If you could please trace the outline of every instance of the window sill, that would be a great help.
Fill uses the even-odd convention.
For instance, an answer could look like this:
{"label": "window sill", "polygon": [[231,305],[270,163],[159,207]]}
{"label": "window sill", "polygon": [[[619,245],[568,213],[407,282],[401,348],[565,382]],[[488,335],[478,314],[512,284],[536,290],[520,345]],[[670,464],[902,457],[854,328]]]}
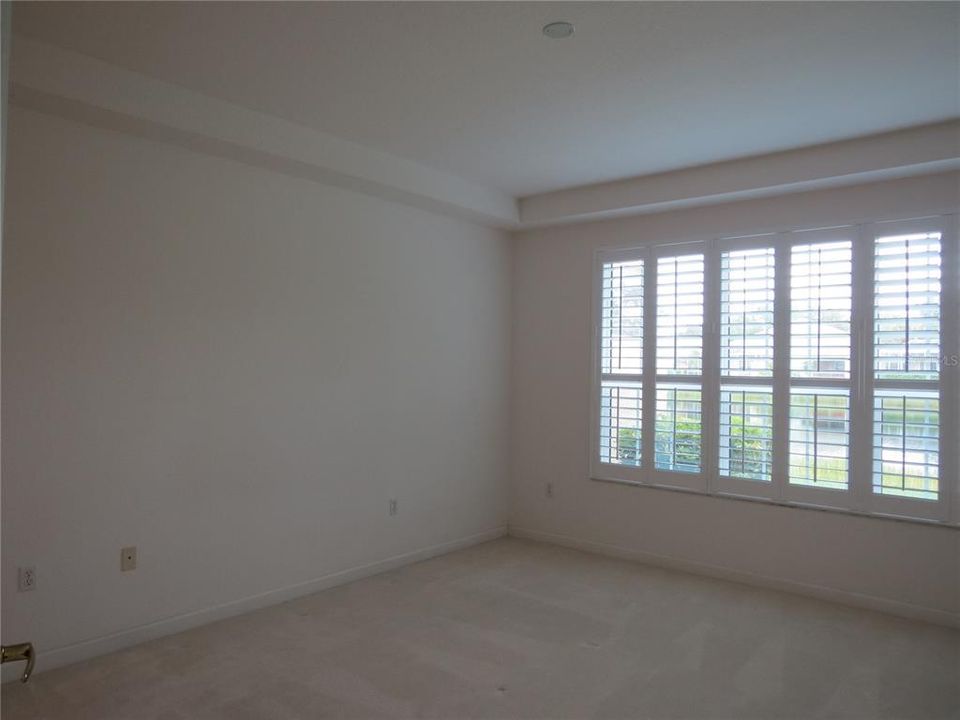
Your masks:
{"label": "window sill", "polygon": [[721,492],[711,492],[698,489],[666,485],[590,475],[590,481],[630,486],[655,490],[690,494],[728,501],[737,501],[754,503],[812,511],[823,512],[914,524],[960,530],[960,526],[945,521],[863,511],[818,505],[814,504],[747,496]]}

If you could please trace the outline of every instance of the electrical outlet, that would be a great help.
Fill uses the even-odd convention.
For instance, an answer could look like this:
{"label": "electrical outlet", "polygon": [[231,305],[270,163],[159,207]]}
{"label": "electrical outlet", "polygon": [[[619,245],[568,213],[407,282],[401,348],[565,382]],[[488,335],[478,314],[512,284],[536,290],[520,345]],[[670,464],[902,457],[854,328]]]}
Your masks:
{"label": "electrical outlet", "polygon": [[121,571],[125,572],[135,570],[137,565],[137,548],[133,546],[121,548]]}
{"label": "electrical outlet", "polygon": [[389,504],[389,516],[396,516],[398,513],[398,501],[395,499],[390,499]]}
{"label": "electrical outlet", "polygon": [[552,498],[554,495],[553,483],[546,483],[545,488],[545,496],[548,498]]}
{"label": "electrical outlet", "polygon": [[33,566],[24,566],[18,568],[18,592],[24,592],[36,590],[37,578],[36,568]]}

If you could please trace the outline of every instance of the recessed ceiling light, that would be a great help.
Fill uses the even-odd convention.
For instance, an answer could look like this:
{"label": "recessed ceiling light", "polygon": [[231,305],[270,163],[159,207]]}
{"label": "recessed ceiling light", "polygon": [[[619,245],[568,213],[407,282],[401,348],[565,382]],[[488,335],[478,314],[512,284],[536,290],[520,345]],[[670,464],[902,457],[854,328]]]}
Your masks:
{"label": "recessed ceiling light", "polygon": [[573,36],[574,32],[574,27],[571,23],[564,21],[558,21],[547,24],[543,27],[542,31],[544,35],[552,39],[561,39]]}

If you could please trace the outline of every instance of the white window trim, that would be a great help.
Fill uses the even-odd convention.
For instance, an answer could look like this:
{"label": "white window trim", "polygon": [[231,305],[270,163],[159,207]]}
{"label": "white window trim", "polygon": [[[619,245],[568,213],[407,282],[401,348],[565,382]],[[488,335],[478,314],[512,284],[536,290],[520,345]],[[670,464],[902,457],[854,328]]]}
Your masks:
{"label": "white window trim", "polygon": [[[662,374],[657,372],[657,349],[656,345],[657,325],[657,310],[658,260],[662,257],[703,254],[705,259],[704,274],[708,272],[706,265],[707,243],[697,241],[687,243],[669,244],[650,247],[647,254],[649,264],[645,264],[646,272],[651,281],[648,289],[645,284],[644,337],[646,345],[644,349],[644,431],[642,436],[644,444],[644,458],[650,457],[649,474],[654,483],[701,491],[707,490],[709,460],[704,439],[707,430],[705,421],[707,410],[704,404],[703,372],[707,365],[704,357],[700,375],[684,375]],[[672,383],[701,385],[701,473],[694,473],[661,469],[656,468],[655,422],[651,423],[650,431],[645,430],[650,418],[655,418],[658,385],[660,381]],[[706,317],[704,317],[703,337],[706,344]],[[706,313],[706,289],[705,285],[704,301]]]}
{"label": "white window trim", "polygon": [[[779,234],[764,234],[745,238],[718,239],[714,241],[706,263],[710,277],[706,283],[709,293],[707,301],[709,317],[709,349],[704,348],[704,355],[710,359],[708,378],[710,413],[710,423],[719,424],[719,406],[720,388],[723,382],[720,364],[721,254],[725,252],[776,247]],[[711,453],[712,476],[708,482],[716,494],[772,500],[782,500],[782,489],[778,474],[777,430],[779,426],[777,415],[779,402],[774,404],[773,431],[773,470],[770,482],[724,476],[719,473],[719,428],[710,433],[711,446],[706,450]],[[775,382],[778,375],[777,361],[778,355],[777,346],[780,323],[776,311],[778,306],[775,299],[774,312],[774,371],[770,377],[744,376],[731,379],[728,384],[770,386],[775,398],[777,390]],[[775,294],[780,287],[778,259],[775,254]]]}
{"label": "white window trim", "polygon": [[[594,252],[592,325],[589,477],[593,479],[796,507],[802,507],[915,522],[960,525],[960,462],[957,450],[960,445],[960,255],[956,214],[903,220],[880,220],[838,225],[817,230],[798,227],[748,236],[718,238],[601,249]],[[874,240],[877,234],[933,230],[941,233],[942,256],[941,335],[940,417],[940,494],[936,501],[882,495],[872,492],[873,302]],[[768,383],[774,394],[774,449],[772,482],[720,477],[718,460],[720,371],[719,310],[720,251],[775,247],[774,372]],[[704,253],[705,295],[703,374],[686,378],[702,384],[702,473],[688,473],[657,470],[654,464],[654,422],[656,407],[656,277],[657,257],[688,253]],[[789,372],[790,355],[789,278],[791,246],[836,236],[836,230],[846,230],[853,242],[851,373],[850,381],[791,380]],[[600,322],[603,263],[644,260],[644,364],[639,378],[643,384],[642,462],[640,467],[600,462]],[[850,463],[848,489],[843,492],[788,484],[789,416],[788,398],[790,385],[833,386],[850,388]]]}
{"label": "white window trim", "polygon": [[[775,397],[788,397],[793,388],[834,388],[848,391],[850,412],[849,417],[851,432],[848,438],[848,485],[846,491],[790,484],[786,464],[779,479],[782,489],[782,498],[790,502],[832,508],[861,510],[858,501],[858,457],[856,453],[854,426],[857,414],[858,350],[858,331],[862,306],[858,306],[858,252],[862,255],[864,250],[858,226],[841,226],[822,230],[794,230],[779,234],[775,246],[777,257],[777,271],[775,291],[777,307],[785,307],[786,324],[781,328],[786,337],[786,352],[782,354],[783,368],[774,389]],[[851,241],[852,259],[851,288],[852,292],[850,377],[846,379],[794,378],[790,375],[790,329],[791,253],[794,246],[834,241],[845,237]],[[785,424],[775,440],[774,455],[779,451],[789,463],[789,402],[787,408]]]}

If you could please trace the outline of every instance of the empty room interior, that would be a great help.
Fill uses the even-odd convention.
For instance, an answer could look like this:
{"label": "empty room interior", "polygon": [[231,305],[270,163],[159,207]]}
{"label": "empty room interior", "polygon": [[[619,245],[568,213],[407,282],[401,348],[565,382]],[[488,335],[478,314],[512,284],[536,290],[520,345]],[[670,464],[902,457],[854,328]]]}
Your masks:
{"label": "empty room interior", "polygon": [[2,715],[4,720],[311,720],[319,718],[791,720],[960,719],[960,2],[3,2],[3,142],[0,414]]}

